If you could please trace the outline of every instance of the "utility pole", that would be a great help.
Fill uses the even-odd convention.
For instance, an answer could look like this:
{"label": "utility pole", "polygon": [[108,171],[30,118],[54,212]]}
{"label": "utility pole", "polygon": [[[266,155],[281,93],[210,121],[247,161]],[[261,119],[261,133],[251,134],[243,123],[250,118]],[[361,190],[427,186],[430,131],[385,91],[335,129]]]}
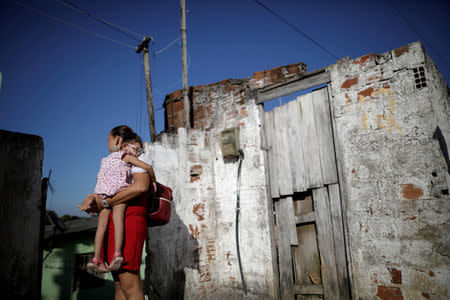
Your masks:
{"label": "utility pole", "polygon": [[180,0],[181,14],[181,31],[182,53],[182,68],[183,90],[183,95],[184,113],[185,127],[186,129],[190,127],[189,115],[190,111],[190,105],[188,97],[188,90],[187,67],[187,63],[186,40],[186,17],[185,0]]}
{"label": "utility pole", "polygon": [[151,83],[150,69],[149,60],[149,51],[148,47],[150,40],[150,36],[145,36],[143,40],[136,48],[136,53],[143,52],[144,72],[146,84],[147,106],[148,112],[149,126],[150,132],[151,142],[154,142],[156,137],[155,122],[153,104],[152,92]]}

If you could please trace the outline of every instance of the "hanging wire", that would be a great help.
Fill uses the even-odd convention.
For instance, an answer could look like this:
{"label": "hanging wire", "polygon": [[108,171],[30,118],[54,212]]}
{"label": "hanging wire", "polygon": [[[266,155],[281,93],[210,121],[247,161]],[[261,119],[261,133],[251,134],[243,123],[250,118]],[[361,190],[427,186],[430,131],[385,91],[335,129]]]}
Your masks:
{"label": "hanging wire", "polygon": [[[55,1],[80,13],[88,16],[100,22],[121,33],[139,42],[140,42],[145,35],[134,32],[128,29],[112,23],[103,19],[99,18],[85,10],[82,9],[78,7],[74,4],[68,1],[56,0]],[[138,39],[135,36],[138,36],[141,39]],[[134,36],[133,36],[128,33],[134,34]]]}
{"label": "hanging wire", "polygon": [[[182,82],[182,79],[179,80],[171,84],[164,89],[164,91],[168,91],[169,90],[173,87],[177,85]],[[187,58],[187,70],[189,70],[191,61],[190,58],[189,52],[187,51],[186,50]],[[162,94],[165,92],[161,92],[154,88],[152,89],[159,95],[165,97],[165,94]]]}
{"label": "hanging wire", "polygon": [[312,42],[327,53],[336,59],[338,59],[338,57],[331,52],[312,38],[292,24],[287,21],[277,13],[275,12],[265,5],[258,0],[254,0],[256,3],[278,18],[283,22],[292,28],[306,38]]}
{"label": "hanging wire", "polygon": [[169,48],[176,42],[182,38],[180,37],[178,37],[178,38],[169,43],[166,47],[152,54],[155,56],[160,54],[164,52]]}
{"label": "hanging wire", "polygon": [[40,10],[17,1],[13,0],[10,0],[14,3],[27,9],[31,10],[40,14],[47,17],[75,28],[85,32],[103,39],[108,40],[117,44],[124,46],[128,48],[135,49],[135,47],[116,40],[110,38],[105,36],[89,30],[80,26],[76,25],[61,18],[56,17],[46,13]]}

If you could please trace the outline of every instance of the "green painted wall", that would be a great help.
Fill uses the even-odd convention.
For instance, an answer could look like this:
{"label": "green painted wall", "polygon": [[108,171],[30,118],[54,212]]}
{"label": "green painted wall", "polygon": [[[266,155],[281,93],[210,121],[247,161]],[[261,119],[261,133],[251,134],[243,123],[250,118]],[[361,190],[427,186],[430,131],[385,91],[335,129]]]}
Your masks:
{"label": "green painted wall", "polygon": [[[100,288],[94,288],[73,292],[73,287],[75,260],[75,254],[80,254],[93,252],[94,248],[94,238],[95,232],[85,232],[57,238],[53,243],[51,252],[44,250],[43,256],[44,258],[42,280],[42,300],[88,300],[92,299],[99,300],[107,299],[109,300],[114,298],[114,284],[111,273],[107,273],[105,277],[106,281],[105,286]],[[141,277],[144,281],[145,267],[145,247],[144,245],[141,269]]]}

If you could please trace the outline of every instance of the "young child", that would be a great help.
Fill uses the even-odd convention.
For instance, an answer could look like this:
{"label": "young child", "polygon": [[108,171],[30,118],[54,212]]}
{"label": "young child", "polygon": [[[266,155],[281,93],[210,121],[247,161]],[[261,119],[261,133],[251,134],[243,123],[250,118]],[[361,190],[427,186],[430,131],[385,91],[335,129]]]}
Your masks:
{"label": "young child", "polygon": [[[97,184],[94,193],[99,195],[104,199],[114,196],[118,192],[130,185],[132,180],[131,172],[132,165],[141,168],[150,174],[154,174],[152,167],[148,164],[138,159],[137,156],[141,155],[142,149],[135,146],[141,139],[137,136],[131,140],[123,142],[119,152],[110,135],[108,138],[108,148],[111,154],[102,159],[101,166],[97,178]],[[101,251],[105,234],[108,226],[109,216],[111,212],[111,208],[105,208],[100,211],[98,218],[98,225],[95,237],[94,250],[94,256],[91,262],[87,264],[87,268],[99,272],[117,271],[121,266],[123,262],[122,249],[124,234],[124,216],[126,208],[126,203],[120,203],[112,207],[114,226],[114,230],[115,250],[113,258],[108,268],[101,259]]]}

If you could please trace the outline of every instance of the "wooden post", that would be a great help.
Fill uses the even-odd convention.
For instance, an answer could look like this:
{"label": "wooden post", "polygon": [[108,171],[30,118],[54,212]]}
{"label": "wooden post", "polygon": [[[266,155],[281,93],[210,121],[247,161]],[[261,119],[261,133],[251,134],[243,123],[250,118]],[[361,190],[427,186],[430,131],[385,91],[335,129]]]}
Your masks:
{"label": "wooden post", "polygon": [[146,84],[147,105],[148,113],[149,125],[151,141],[154,142],[156,137],[155,121],[154,114],[153,103],[151,83],[150,69],[149,60],[149,53],[148,46],[150,41],[150,37],[146,36],[140,44],[136,48],[136,53],[143,52],[144,72]]}
{"label": "wooden post", "polygon": [[190,127],[189,117],[190,109],[190,105],[188,97],[188,90],[187,67],[187,63],[186,40],[186,19],[185,0],[180,0],[181,16],[181,31],[182,53],[182,69],[183,91],[184,114],[185,126],[186,129]]}

